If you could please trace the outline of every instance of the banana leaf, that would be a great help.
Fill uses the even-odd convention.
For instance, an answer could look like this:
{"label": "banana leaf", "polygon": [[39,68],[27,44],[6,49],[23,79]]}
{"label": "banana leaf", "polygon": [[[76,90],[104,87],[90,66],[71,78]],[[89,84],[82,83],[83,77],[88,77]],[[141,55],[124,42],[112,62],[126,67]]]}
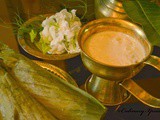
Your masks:
{"label": "banana leaf", "polygon": [[138,24],[142,25],[144,31],[148,39],[152,45],[158,46],[160,47],[160,16],[160,7],[156,4],[147,0],[124,0],[123,3],[123,7],[127,14],[133,21],[134,22],[138,23]]}
{"label": "banana leaf", "polygon": [[1,115],[0,119],[1,118],[0,120],[13,120],[15,119],[17,115],[17,111],[13,102],[11,99],[11,93],[8,87],[8,85],[6,85],[5,76],[6,78],[4,71],[1,70],[1,67],[0,70],[0,111]]}
{"label": "banana leaf", "polygon": [[53,74],[48,71],[47,70],[40,67],[27,58],[15,52],[2,43],[0,43],[0,58],[3,62],[8,72],[18,81],[20,85],[42,104],[55,116],[59,119],[62,120],[100,120],[106,111],[106,108],[98,101],[93,97],[84,91],[72,85]]}
{"label": "banana leaf", "polygon": [[[8,98],[10,98],[9,103],[8,102],[1,105],[2,108],[1,109],[5,108],[5,111],[1,110],[4,112],[3,116],[5,113],[5,118],[2,120],[57,120],[44,106],[39,103],[32,97],[28,95],[26,91],[22,90],[22,89],[16,82],[4,69],[0,67],[0,81],[1,91],[6,91],[8,92],[4,93],[6,92],[3,92],[4,97],[5,96],[8,94],[9,94]],[[16,108],[16,111],[12,110],[15,108]],[[2,92],[1,93],[2,95]],[[10,104],[11,103],[13,104]]]}

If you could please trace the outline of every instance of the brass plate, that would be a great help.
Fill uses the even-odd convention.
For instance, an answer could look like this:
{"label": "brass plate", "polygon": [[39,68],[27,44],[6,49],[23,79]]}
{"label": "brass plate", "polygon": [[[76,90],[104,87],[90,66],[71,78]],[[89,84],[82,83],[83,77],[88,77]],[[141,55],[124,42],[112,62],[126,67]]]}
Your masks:
{"label": "brass plate", "polygon": [[75,81],[68,73],[53,65],[43,62],[33,60],[33,62],[45,69],[46,69],[52,73],[56,75],[69,83],[77,87],[78,87],[77,83]]}
{"label": "brass plate", "polygon": [[[78,53],[70,54],[66,53],[60,54],[44,54],[33,44],[29,38],[27,38],[23,37],[25,36],[24,30],[23,32],[21,29],[29,28],[30,25],[35,25],[36,27],[40,27],[43,20],[47,17],[51,16],[51,14],[47,14],[43,15],[40,15],[32,18],[27,21],[19,28],[17,36],[18,42],[20,46],[21,46],[23,50],[31,55],[44,60],[63,60],[75,57],[76,56],[80,54]],[[30,33],[26,34],[29,35],[29,34]]]}

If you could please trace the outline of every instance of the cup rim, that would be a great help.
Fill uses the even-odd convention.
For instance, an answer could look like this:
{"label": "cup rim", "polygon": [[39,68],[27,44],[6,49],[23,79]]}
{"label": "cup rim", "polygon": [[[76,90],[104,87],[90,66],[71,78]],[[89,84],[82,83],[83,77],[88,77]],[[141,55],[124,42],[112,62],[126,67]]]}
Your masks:
{"label": "cup rim", "polygon": [[[106,17],[108,18],[102,18],[94,20],[91,21],[84,25],[80,30],[78,34],[78,43],[81,50],[81,54],[82,53],[87,57],[93,61],[101,65],[108,66],[108,67],[121,68],[127,67],[136,66],[140,64],[145,62],[150,56],[153,50],[153,46],[151,44],[148,40],[147,37],[144,32],[142,28],[135,24],[128,21],[116,18]],[[140,62],[128,65],[119,65],[121,66],[106,64],[96,60],[88,55],[84,50],[81,43],[81,37],[82,33],[87,29],[85,28],[88,28],[96,23],[104,22],[108,20],[113,20],[117,22],[122,22],[122,23],[130,25],[135,28],[141,31],[145,37],[145,39],[144,39],[147,44],[149,48],[149,52],[147,54]]]}

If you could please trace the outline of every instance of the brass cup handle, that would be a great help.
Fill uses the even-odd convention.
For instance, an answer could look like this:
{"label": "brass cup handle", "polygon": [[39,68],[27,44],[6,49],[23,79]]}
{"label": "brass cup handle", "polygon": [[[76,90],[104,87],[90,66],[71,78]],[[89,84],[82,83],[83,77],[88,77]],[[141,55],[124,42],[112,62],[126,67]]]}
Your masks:
{"label": "brass cup handle", "polygon": [[[127,79],[129,80],[126,80],[118,84],[128,91],[135,97],[143,103],[151,107],[156,108],[160,108],[160,99],[157,98],[153,96],[148,93],[142,88],[132,80],[131,79]],[[143,63],[149,65],[150,65],[159,70],[160,72],[160,58],[155,56],[151,55],[149,59]]]}

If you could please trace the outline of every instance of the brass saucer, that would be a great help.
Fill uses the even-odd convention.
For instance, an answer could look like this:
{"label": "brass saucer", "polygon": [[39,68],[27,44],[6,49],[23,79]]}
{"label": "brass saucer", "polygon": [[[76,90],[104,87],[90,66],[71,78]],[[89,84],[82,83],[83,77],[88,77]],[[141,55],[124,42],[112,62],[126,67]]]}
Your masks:
{"label": "brass saucer", "polygon": [[32,18],[27,21],[20,27],[18,31],[17,38],[19,44],[24,51],[33,56],[44,60],[64,60],[75,57],[76,56],[80,54],[78,53],[70,54],[66,52],[67,53],[59,54],[43,54],[42,51],[39,50],[34,43],[32,43],[29,37],[29,33],[31,30],[30,31],[28,30],[32,24],[33,27],[33,25],[38,28],[41,27],[41,24],[43,20],[52,15],[54,14],[43,14],[45,15],[40,15]]}
{"label": "brass saucer", "polygon": [[46,69],[52,73],[56,75],[69,83],[77,87],[78,87],[78,86],[74,79],[66,72],[55,66],[44,62],[33,60],[33,62],[45,69]]}

